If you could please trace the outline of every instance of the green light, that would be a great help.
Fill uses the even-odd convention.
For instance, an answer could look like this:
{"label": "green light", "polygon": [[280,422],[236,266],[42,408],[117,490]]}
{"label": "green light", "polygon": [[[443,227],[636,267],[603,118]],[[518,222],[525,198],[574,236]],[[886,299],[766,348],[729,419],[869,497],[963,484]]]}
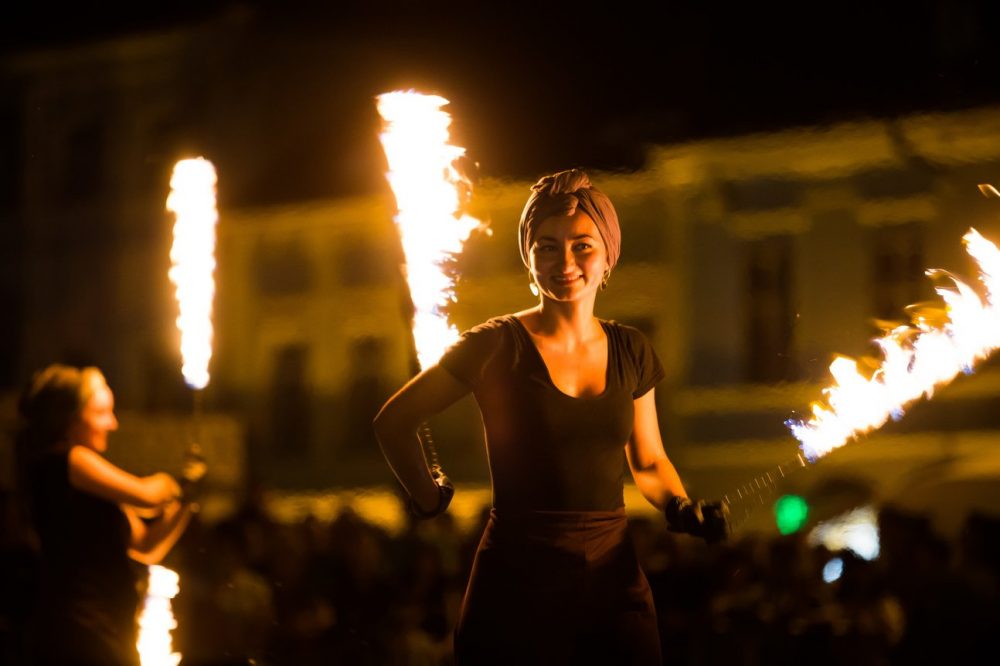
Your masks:
{"label": "green light", "polygon": [[801,496],[793,495],[784,495],[775,502],[774,509],[776,522],[779,532],[786,535],[798,531],[806,522],[809,510],[807,503]]}

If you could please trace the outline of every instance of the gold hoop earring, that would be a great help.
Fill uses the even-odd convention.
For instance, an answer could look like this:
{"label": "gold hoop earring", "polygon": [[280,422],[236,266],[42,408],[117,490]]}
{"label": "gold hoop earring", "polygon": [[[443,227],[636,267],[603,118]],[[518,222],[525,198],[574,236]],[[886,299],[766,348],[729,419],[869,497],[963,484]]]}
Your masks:
{"label": "gold hoop earring", "polygon": [[610,270],[604,274],[600,286],[601,291],[608,289],[607,288],[610,276]]}

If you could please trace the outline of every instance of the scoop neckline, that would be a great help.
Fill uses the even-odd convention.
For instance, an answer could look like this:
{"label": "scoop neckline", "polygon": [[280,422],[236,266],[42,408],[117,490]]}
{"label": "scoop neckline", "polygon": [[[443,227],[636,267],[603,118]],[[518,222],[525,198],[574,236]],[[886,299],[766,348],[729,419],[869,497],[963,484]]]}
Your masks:
{"label": "scoop neckline", "polygon": [[602,392],[593,396],[574,396],[565,392],[556,385],[541,353],[523,322],[515,315],[511,314],[507,317],[513,321],[525,337],[535,356],[544,371],[548,386],[560,395],[570,400],[585,401],[597,401],[607,396],[610,390],[611,376],[611,361],[612,347],[608,321],[597,318],[606,337],[607,343],[607,352],[605,372],[605,385]]}

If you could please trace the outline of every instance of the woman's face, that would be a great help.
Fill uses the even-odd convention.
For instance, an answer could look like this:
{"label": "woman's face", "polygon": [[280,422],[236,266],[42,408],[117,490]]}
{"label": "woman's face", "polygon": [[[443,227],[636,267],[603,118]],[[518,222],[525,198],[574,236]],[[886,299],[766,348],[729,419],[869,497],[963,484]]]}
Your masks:
{"label": "woman's face", "polygon": [[530,248],[531,272],[543,296],[556,301],[574,301],[586,296],[594,297],[608,268],[606,249],[596,225],[589,215],[578,209],[573,215],[549,217],[539,225]]}
{"label": "woman's face", "polygon": [[73,445],[81,445],[101,453],[107,450],[107,434],[118,429],[118,422],[114,413],[114,397],[109,387],[103,382],[95,382],[94,392],[84,406],[78,418],[71,424],[68,434],[69,443]]}

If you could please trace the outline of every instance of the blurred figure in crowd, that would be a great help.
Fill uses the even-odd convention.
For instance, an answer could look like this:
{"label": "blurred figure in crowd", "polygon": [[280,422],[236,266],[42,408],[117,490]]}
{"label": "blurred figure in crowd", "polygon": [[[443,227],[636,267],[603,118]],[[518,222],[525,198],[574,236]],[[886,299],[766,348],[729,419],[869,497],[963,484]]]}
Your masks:
{"label": "blurred figure in crowd", "polygon": [[[40,581],[28,650],[31,664],[138,664],[136,615],[139,602],[139,578],[133,562],[152,564],[160,562],[181,535],[198,506],[186,498],[179,483],[165,472],[138,478],[106,460],[108,434],[118,429],[112,392],[99,369],[51,365],[35,373],[20,397],[17,451],[22,483],[40,546]],[[204,474],[204,463],[194,461],[184,472],[190,492]]]}

